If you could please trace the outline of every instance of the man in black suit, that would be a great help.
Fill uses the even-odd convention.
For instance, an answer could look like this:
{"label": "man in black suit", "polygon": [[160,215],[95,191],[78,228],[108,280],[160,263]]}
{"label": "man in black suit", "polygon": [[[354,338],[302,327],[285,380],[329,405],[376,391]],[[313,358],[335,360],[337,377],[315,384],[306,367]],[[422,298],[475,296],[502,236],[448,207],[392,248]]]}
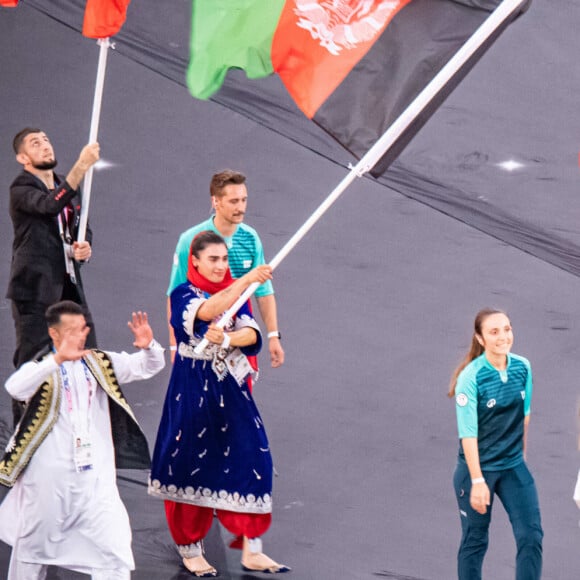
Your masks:
{"label": "man in black suit", "polygon": [[50,342],[44,314],[48,306],[65,299],[71,300],[84,306],[87,312],[87,324],[92,328],[86,344],[90,348],[96,347],[96,340],[80,277],[80,264],[91,257],[91,231],[87,229],[86,241],[76,241],[80,216],[81,200],[79,186],[86,172],[99,158],[99,143],[89,144],[83,148],[76,162],[65,178],[53,171],[57,163],[52,145],[44,132],[35,128],[25,128],[14,137],[13,143],[16,159],[24,168],[11,185],[9,210],[13,224],[14,236],[10,278],[6,297],[11,299],[16,333],[16,349],[13,360],[15,368],[34,358],[35,354]]}

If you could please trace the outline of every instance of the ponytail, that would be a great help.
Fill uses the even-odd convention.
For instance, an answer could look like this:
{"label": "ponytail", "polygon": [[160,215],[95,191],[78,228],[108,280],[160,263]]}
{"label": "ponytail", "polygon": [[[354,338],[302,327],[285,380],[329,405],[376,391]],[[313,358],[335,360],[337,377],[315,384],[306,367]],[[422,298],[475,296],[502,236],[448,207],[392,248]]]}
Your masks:
{"label": "ponytail", "polygon": [[479,311],[475,317],[474,326],[474,332],[469,351],[462,361],[454,371],[450,383],[448,393],[448,397],[453,398],[455,395],[455,391],[458,377],[462,370],[472,361],[483,354],[485,349],[480,343],[477,336],[481,337],[481,330],[484,320],[489,316],[495,314],[505,314],[505,312],[501,310],[489,308],[486,308]]}
{"label": "ponytail", "polygon": [[476,333],[472,337],[471,345],[468,353],[454,371],[450,383],[448,393],[448,397],[453,398],[455,395],[455,390],[458,377],[462,370],[472,361],[483,353],[484,349],[477,339]]}

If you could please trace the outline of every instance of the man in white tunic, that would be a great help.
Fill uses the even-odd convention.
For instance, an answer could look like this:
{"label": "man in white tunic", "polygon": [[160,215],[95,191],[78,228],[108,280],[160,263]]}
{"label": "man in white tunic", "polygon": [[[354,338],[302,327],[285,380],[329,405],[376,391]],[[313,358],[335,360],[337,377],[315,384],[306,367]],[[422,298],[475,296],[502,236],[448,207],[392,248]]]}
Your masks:
{"label": "man in white tunic", "polygon": [[145,313],[133,313],[129,326],[134,335],[134,346],[142,350],[133,354],[84,350],[88,330],[81,306],[65,300],[47,309],[47,320],[53,347],[43,358],[23,365],[6,381],[6,389],[14,399],[27,402],[26,409],[0,463],[0,483],[12,488],[0,506],[0,539],[13,547],[8,580],[45,580],[49,564],[91,575],[94,580],[127,580],[134,567],[129,519],[116,487],[116,468],[148,468],[150,459],[147,442],[118,384],[152,377],[165,366],[164,349],[155,341]]}

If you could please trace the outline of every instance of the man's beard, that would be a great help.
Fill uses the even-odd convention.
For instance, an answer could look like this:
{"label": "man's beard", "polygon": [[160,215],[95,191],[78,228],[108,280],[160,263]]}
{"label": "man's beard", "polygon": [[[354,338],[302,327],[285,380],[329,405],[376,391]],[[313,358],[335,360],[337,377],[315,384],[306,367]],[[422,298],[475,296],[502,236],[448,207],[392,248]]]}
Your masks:
{"label": "man's beard", "polygon": [[52,159],[54,160],[43,162],[44,163],[32,164],[35,169],[44,171],[45,170],[50,170],[54,169],[57,165],[57,159]]}

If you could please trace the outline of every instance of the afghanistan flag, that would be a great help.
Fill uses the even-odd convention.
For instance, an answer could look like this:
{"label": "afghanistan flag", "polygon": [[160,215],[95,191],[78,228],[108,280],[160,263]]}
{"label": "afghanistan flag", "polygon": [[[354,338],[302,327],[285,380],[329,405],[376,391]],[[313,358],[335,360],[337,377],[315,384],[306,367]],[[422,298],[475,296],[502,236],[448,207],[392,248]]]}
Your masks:
{"label": "afghanistan flag", "polygon": [[277,72],[300,110],[357,157],[362,157],[484,22],[498,6],[509,3],[517,6],[495,31],[488,37],[419,114],[372,171],[376,175],[383,173],[414,135],[504,29],[529,4],[527,0],[319,0],[194,0],[192,21],[191,56],[187,76],[188,87],[194,97],[206,99],[219,89],[229,68],[243,68],[251,79]]}

